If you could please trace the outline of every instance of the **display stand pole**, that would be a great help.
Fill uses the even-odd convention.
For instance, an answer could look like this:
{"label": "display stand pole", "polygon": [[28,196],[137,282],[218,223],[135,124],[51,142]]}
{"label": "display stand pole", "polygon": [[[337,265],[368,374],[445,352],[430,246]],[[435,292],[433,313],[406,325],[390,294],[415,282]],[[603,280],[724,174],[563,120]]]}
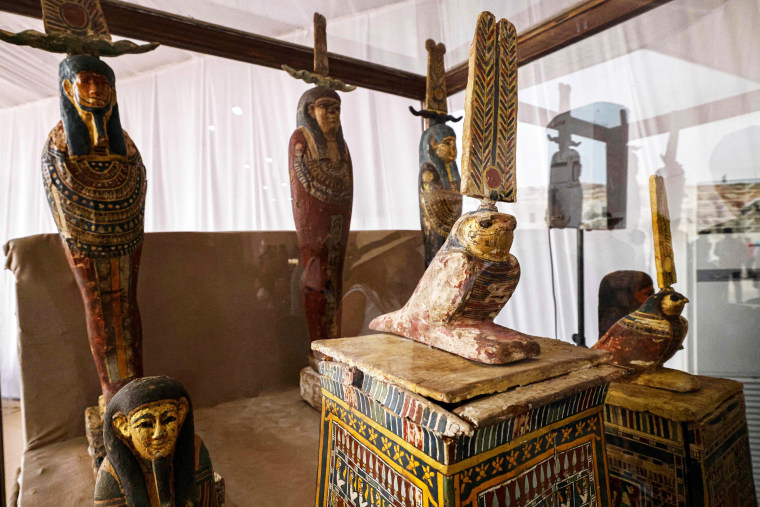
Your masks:
{"label": "display stand pole", "polygon": [[571,337],[577,346],[586,347],[584,324],[584,268],[583,253],[584,249],[583,244],[583,229],[579,227],[577,230],[577,284],[578,332]]}

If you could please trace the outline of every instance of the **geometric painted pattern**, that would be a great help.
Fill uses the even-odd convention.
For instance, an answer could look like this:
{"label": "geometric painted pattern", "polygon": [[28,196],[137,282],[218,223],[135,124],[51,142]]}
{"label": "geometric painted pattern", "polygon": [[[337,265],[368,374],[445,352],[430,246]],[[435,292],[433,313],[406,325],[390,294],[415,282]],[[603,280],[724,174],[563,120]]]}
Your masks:
{"label": "geometric painted pattern", "polygon": [[483,492],[478,495],[478,507],[506,507],[514,505],[536,506],[551,505],[570,505],[580,507],[596,505],[597,501],[593,470],[592,445],[588,443],[558,453],[549,457],[533,466],[520,476],[501,483]]}
{"label": "geometric painted pattern", "polygon": [[472,436],[444,437],[397,414],[353,384],[367,385],[367,375],[352,369],[321,368],[323,393],[317,505],[383,506],[408,505],[425,507],[462,506],[480,507],[536,505],[606,505],[608,498],[602,405],[606,390],[603,386],[592,388],[490,427],[477,429]]}
{"label": "geometric painted pattern", "polygon": [[644,412],[640,412],[613,405],[605,405],[605,428],[612,506],[627,505],[644,506],[655,505],[681,507],[696,505],[743,507],[757,505],[752,474],[743,393],[738,393],[728,399],[712,413],[699,421],[679,422]]}
{"label": "geometric painted pattern", "polygon": [[52,130],[44,147],[41,166],[46,196],[60,234],[72,252],[85,257],[100,258],[111,258],[130,254],[142,245],[146,190],[147,186],[145,168],[136,147],[126,133],[127,157],[113,156],[100,157],[96,155],[77,157],[69,157],[62,122]]}
{"label": "geometric painted pattern", "polygon": [[467,87],[465,101],[465,122],[463,128],[463,148],[461,190],[463,194],[478,198],[485,198],[494,201],[514,202],[516,198],[516,185],[515,166],[517,114],[517,37],[515,27],[506,18],[496,22],[492,13],[484,12],[479,15],[473,41],[470,50]]}
{"label": "geometric painted pattern", "polygon": [[682,424],[649,413],[632,411],[621,407],[605,405],[605,427],[612,505],[662,505],[683,507],[687,506],[686,464],[684,434]]}

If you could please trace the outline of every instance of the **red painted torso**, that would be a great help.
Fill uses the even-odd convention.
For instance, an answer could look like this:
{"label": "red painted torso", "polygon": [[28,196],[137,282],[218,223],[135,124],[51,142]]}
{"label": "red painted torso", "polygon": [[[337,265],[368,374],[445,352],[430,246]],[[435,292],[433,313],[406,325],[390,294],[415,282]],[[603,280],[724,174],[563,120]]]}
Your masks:
{"label": "red painted torso", "polygon": [[353,184],[351,159],[347,147],[338,160],[320,158],[313,138],[305,128],[299,127],[291,137],[289,147],[289,168],[293,211],[301,253],[303,269],[302,287],[305,294],[305,309],[311,341],[336,337],[339,333],[339,304],[342,293],[342,276],[352,210]]}

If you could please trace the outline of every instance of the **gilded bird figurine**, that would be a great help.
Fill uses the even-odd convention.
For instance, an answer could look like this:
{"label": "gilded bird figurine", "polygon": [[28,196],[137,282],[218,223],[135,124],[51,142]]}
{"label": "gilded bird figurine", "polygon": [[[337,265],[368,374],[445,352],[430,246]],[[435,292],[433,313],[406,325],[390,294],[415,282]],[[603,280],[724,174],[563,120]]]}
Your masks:
{"label": "gilded bird figurine", "polygon": [[612,363],[633,368],[638,372],[642,372],[658,368],[680,350],[688,330],[688,322],[681,314],[688,299],[676,291],[671,286],[649,297],[640,308],[618,320],[592,348],[608,350],[613,354]]}
{"label": "gilded bird figurine", "polygon": [[492,321],[511,297],[520,279],[520,262],[510,253],[516,221],[513,216],[482,208],[477,211],[465,214],[455,223],[447,240],[432,261],[407,304],[399,310],[376,318],[370,324],[370,329],[404,336],[476,361],[491,364],[504,364],[540,354],[540,346],[528,335],[496,324]]}

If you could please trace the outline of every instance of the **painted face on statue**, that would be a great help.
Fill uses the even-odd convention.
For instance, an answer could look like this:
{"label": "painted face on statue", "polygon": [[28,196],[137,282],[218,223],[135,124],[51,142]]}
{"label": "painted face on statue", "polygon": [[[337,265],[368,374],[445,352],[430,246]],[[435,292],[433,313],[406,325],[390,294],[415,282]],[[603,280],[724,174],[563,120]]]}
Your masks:
{"label": "painted face on statue", "polygon": [[431,146],[438,157],[445,163],[450,163],[456,160],[457,155],[456,140],[454,136],[447,136],[442,139],[440,143],[436,142],[434,138],[431,137]]}
{"label": "painted face on statue", "polygon": [[309,108],[309,113],[317,122],[324,135],[329,139],[334,138],[341,126],[340,119],[340,102],[331,98],[324,97],[315,101]]}
{"label": "painted face on statue", "polygon": [[179,400],[161,400],[139,406],[126,416],[121,413],[116,414],[113,421],[114,425],[123,438],[128,441],[135,452],[139,457],[151,461],[172,456],[175,449],[179,432],[188,410],[188,402],[184,397]]}
{"label": "painted face on statue", "polygon": [[107,107],[110,103],[112,99],[114,90],[106,76],[92,71],[80,71],[77,75],[74,85],[74,89],[76,100],[81,106],[98,109]]}

